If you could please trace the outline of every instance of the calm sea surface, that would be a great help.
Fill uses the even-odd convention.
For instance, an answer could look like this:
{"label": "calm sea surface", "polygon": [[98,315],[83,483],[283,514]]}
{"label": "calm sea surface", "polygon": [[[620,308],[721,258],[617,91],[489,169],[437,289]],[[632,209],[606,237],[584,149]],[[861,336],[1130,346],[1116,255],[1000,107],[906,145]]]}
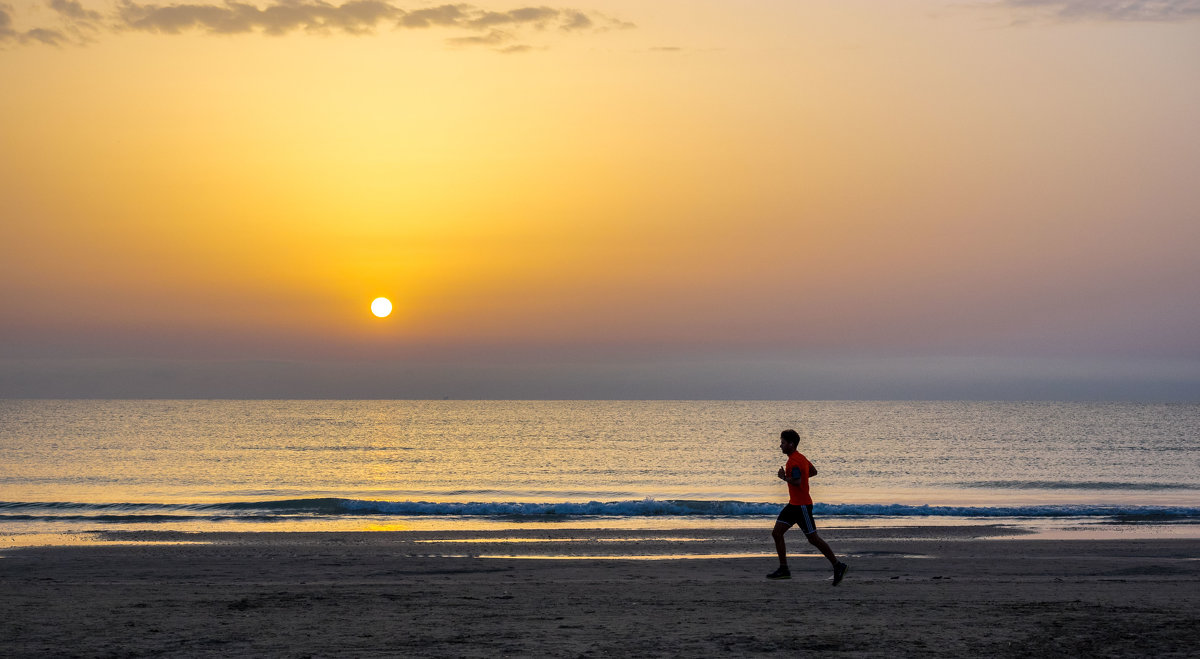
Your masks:
{"label": "calm sea surface", "polygon": [[802,437],[801,449],[821,471],[811,483],[819,520],[824,524],[956,520],[1064,520],[1074,523],[1200,524],[1200,404],[879,402],[179,401],[0,401],[0,535],[104,528],[189,530],[427,528],[496,524],[652,525],[663,528],[692,524],[769,524],[787,495],[775,472],[785,459],[778,449],[779,430],[795,427]]}

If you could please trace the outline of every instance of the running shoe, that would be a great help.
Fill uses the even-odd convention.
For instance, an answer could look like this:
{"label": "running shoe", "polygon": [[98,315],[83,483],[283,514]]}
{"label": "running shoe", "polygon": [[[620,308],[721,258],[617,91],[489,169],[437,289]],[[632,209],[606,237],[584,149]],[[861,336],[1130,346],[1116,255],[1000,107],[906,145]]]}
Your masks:
{"label": "running shoe", "polygon": [[775,571],[767,575],[767,578],[776,580],[783,579],[790,579],[790,571],[788,567],[781,566]]}
{"label": "running shoe", "polygon": [[843,579],[848,567],[845,563],[839,562],[834,566],[833,586],[837,586]]}

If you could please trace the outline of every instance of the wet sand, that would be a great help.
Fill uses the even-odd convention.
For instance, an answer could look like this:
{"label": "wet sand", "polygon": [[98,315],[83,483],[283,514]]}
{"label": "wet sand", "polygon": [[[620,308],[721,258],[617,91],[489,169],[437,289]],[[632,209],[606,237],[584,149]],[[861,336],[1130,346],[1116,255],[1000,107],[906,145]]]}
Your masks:
{"label": "wet sand", "polygon": [[[101,536],[99,545],[0,549],[0,656],[268,656],[723,656],[812,653],[864,656],[1022,656],[1052,654],[1103,656],[1195,656],[1200,643],[1200,539],[1051,540],[996,537],[1007,532],[986,526],[881,529],[828,529],[821,533],[851,566],[844,584],[832,588],[828,563],[818,556],[794,554],[791,581],[764,580],[776,563],[767,530],[292,533],[118,533]],[[788,546],[797,552],[811,549],[793,532]]]}

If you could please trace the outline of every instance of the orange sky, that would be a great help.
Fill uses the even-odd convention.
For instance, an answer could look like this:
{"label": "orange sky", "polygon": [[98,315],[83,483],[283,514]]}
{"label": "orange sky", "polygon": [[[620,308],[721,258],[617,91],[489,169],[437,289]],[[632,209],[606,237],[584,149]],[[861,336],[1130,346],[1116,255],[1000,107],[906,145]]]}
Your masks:
{"label": "orange sky", "polygon": [[[1200,240],[1200,74],[1200,19],[1186,2],[714,2],[591,2],[550,7],[494,2],[451,6],[397,2],[256,4],[253,13],[220,3],[19,2],[0,7],[0,211],[4,221],[0,249],[0,395],[405,395],[669,397],[949,397],[970,382],[981,397],[1020,396],[1024,385],[1053,397],[1200,397],[1200,267],[1193,253]],[[303,391],[275,388],[258,363],[283,364],[313,380]],[[377,295],[392,298],[397,312],[380,321],[367,308]],[[164,390],[146,376],[165,368],[189,383]]]}

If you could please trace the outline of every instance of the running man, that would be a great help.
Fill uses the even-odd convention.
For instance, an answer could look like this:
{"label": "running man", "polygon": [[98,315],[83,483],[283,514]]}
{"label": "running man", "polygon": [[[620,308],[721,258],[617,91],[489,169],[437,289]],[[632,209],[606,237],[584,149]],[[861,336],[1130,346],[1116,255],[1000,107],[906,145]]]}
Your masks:
{"label": "running man", "polygon": [[837,586],[842,580],[848,565],[839,561],[829,546],[817,533],[812,514],[812,501],[809,491],[809,478],[818,474],[817,470],[798,449],[799,435],[795,430],[789,429],[781,432],[780,449],[788,458],[785,466],[779,469],[777,476],[788,484],[789,504],[783,508],[777,519],[772,534],[777,550],[780,566],[776,571],[767,575],[767,579],[791,579],[787,561],[784,535],[793,524],[799,524],[810,544],[820,550],[833,566],[833,585]]}

